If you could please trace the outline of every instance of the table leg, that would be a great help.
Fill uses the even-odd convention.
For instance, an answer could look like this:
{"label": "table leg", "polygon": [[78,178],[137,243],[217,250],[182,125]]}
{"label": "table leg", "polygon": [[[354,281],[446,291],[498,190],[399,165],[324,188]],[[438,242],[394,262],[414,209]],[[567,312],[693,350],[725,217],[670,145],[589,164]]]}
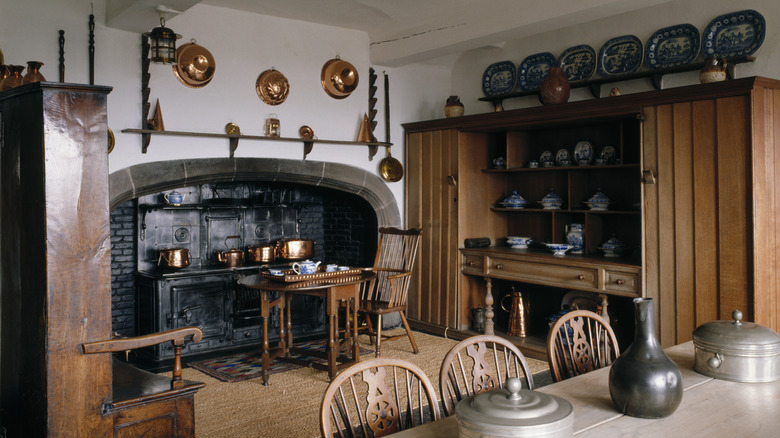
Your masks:
{"label": "table leg", "polygon": [[286,307],[287,335],[287,340],[284,352],[283,351],[284,356],[289,356],[289,350],[293,345],[292,325],[291,320],[291,302],[293,298],[293,294],[285,292]]}
{"label": "table leg", "polygon": [[329,290],[327,297],[326,311],[329,324],[329,336],[326,349],[328,364],[328,373],[331,380],[335,377],[337,369],[336,370],[337,358],[339,353],[340,347],[338,340],[339,333],[338,326],[338,302],[332,295]]}
{"label": "table leg", "polygon": [[279,299],[278,307],[279,319],[279,338],[278,347],[283,351],[287,351],[286,341],[287,341],[286,331],[288,327],[285,323],[285,319],[287,308],[287,304],[286,295],[283,291],[278,293],[283,295]]}
{"label": "table leg", "polygon": [[263,380],[263,384],[267,386],[269,384],[267,370],[270,369],[269,341],[268,334],[268,322],[270,306],[269,296],[270,292],[266,291],[261,291],[261,303],[260,315],[263,334],[262,341],[262,353],[261,358],[262,370],[261,375]]}
{"label": "table leg", "polygon": [[359,331],[358,322],[359,293],[360,287],[356,283],[354,296],[351,301],[352,301],[352,317],[353,321],[352,328],[352,359],[355,363],[359,361],[360,353],[360,348],[358,342],[358,335]]}

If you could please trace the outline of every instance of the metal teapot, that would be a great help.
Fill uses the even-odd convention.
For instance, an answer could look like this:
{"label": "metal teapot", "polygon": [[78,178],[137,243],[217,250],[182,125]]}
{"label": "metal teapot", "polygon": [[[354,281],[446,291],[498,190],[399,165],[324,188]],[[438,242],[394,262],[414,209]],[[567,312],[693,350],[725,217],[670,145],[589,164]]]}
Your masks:
{"label": "metal teapot", "polygon": [[[217,259],[220,263],[224,263],[229,268],[239,267],[243,266],[244,251],[232,247],[229,251],[214,251],[217,257]],[[240,239],[240,236],[227,236],[225,240],[227,247],[227,240],[234,239]]]}

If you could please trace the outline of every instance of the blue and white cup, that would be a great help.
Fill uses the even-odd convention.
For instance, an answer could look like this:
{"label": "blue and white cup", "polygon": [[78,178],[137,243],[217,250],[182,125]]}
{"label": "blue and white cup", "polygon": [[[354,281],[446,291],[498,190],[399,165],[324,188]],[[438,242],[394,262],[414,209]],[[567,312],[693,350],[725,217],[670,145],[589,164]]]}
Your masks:
{"label": "blue and white cup", "polygon": [[268,272],[272,275],[278,276],[283,274],[281,269],[269,269]]}
{"label": "blue and white cup", "polygon": [[338,265],[336,264],[327,264],[326,267],[326,272],[333,272],[337,271],[338,267]]}
{"label": "blue and white cup", "polygon": [[351,269],[349,266],[338,266],[337,270],[340,271],[345,271]]}

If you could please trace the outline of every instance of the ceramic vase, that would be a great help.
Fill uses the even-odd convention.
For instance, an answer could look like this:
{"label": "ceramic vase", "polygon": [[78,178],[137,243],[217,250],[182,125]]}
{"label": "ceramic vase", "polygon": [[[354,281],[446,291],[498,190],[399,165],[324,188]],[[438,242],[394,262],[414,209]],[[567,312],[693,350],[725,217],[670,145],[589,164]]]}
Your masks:
{"label": "ceramic vase", "polygon": [[13,88],[22,84],[22,76],[21,74],[25,67],[20,65],[8,65],[9,74],[0,84],[0,91],[4,91]]}
{"label": "ceramic vase", "polygon": [[584,235],[583,224],[572,223],[572,224],[566,226],[567,233],[566,236],[566,243],[573,246],[569,253],[576,254],[583,254],[584,250]]}
{"label": "ceramic vase", "polygon": [[626,351],[617,358],[611,367],[609,377],[609,389],[612,400],[618,410],[629,416],[653,419],[667,417],[675,411],[681,402],[683,393],[681,370],[664,352],[656,337],[655,331],[654,306],[652,298],[637,298],[633,299],[635,311],[635,339]]}
{"label": "ceramic vase", "polygon": [[559,104],[567,102],[570,95],[570,85],[564,74],[562,69],[558,67],[550,67],[546,78],[542,81],[540,92],[540,100],[544,105]]}
{"label": "ceramic vase", "polygon": [[27,61],[27,72],[22,79],[22,83],[25,84],[35,82],[41,82],[46,80],[40,72],[40,68],[44,63],[37,61]]}
{"label": "ceramic vase", "polygon": [[454,117],[461,117],[464,113],[464,106],[459,100],[459,96],[450,96],[447,100],[445,107],[445,116],[449,118]]}

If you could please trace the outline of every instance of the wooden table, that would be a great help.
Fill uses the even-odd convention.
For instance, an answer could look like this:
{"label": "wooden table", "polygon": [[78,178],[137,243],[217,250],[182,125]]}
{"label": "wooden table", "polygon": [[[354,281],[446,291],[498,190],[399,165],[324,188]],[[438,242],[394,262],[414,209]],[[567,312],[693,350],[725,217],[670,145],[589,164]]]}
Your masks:
{"label": "wooden table", "polygon": [[[775,437],[780,433],[780,381],[769,383],[741,383],[715,379],[693,371],[694,349],[691,341],[664,350],[680,366],[684,389],[682,402],[676,411],[669,417],[654,420],[642,419],[624,415],[616,410],[609,394],[608,383],[609,368],[605,368],[537,389],[538,391],[559,396],[569,401],[574,409],[574,435],[580,437],[690,437]],[[446,418],[398,433],[393,437],[406,438],[453,437],[458,435],[457,417],[451,416]]]}
{"label": "wooden table", "polygon": [[[339,337],[338,311],[343,302],[347,304],[347,312],[352,314],[351,321],[357,321],[357,305],[359,301],[360,284],[375,278],[376,274],[370,271],[363,271],[359,274],[334,276],[311,281],[293,282],[283,282],[267,279],[260,274],[244,277],[237,282],[244,287],[258,290],[261,294],[260,314],[263,336],[261,348],[263,384],[268,385],[268,370],[273,359],[301,364],[328,371],[329,378],[333,379],[340,369],[359,361],[360,349],[357,340],[357,324],[350,324],[350,317],[346,318],[344,341]],[[325,301],[328,329],[328,336],[325,354],[312,350],[296,350],[293,345],[290,305],[293,294],[302,294],[322,297]],[[268,321],[270,310],[275,306],[279,308],[280,339],[276,348],[271,350],[268,337]],[[290,351],[303,353],[309,356],[323,357],[327,359],[326,364],[290,357]],[[342,350],[351,346],[351,354],[348,358],[342,355]]]}

